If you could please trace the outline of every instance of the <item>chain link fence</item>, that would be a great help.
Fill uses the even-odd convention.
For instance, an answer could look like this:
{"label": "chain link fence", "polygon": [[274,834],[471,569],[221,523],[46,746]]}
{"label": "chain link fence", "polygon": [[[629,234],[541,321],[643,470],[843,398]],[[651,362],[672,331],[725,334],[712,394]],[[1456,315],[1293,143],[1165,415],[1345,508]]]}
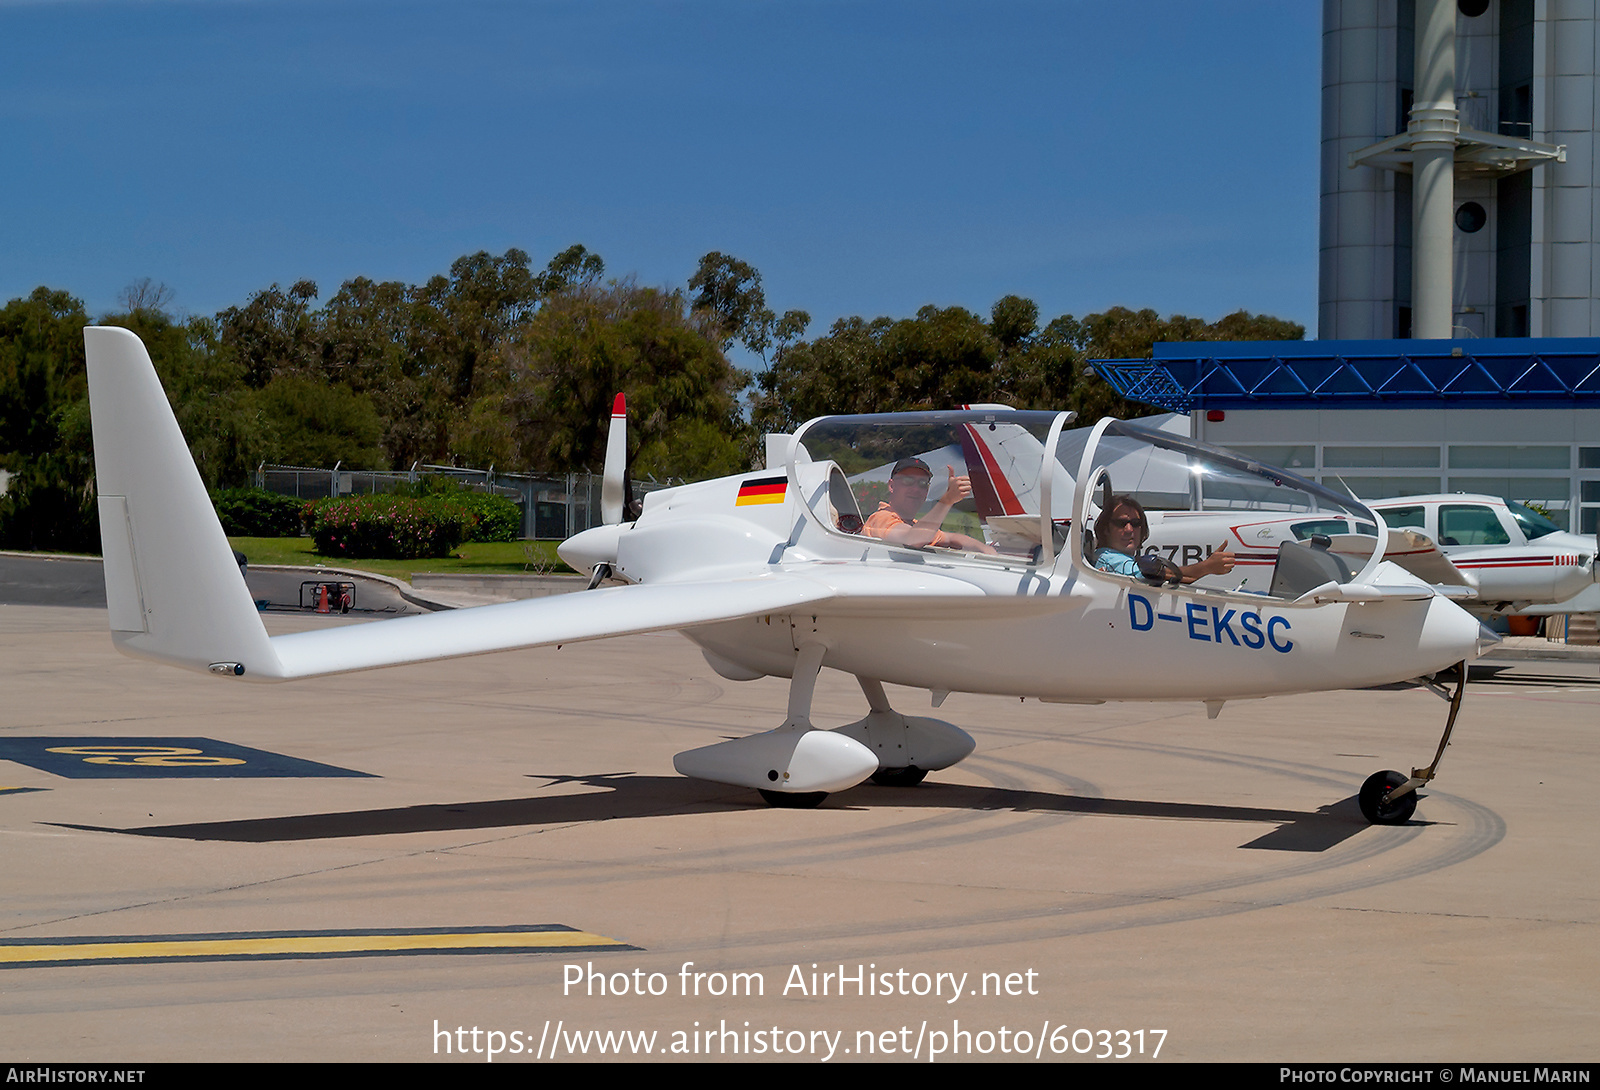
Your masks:
{"label": "chain link fence", "polygon": [[[522,512],[522,539],[561,540],[601,523],[600,503],[602,476],[585,472],[559,475],[515,474],[444,466],[418,465],[407,471],[387,471],[285,466],[262,463],[255,472],[256,487],[304,500],[390,492],[428,475],[447,475],[475,490],[501,495],[517,504]],[[683,482],[674,479],[664,482],[632,481],[633,500],[640,504],[647,493]]]}

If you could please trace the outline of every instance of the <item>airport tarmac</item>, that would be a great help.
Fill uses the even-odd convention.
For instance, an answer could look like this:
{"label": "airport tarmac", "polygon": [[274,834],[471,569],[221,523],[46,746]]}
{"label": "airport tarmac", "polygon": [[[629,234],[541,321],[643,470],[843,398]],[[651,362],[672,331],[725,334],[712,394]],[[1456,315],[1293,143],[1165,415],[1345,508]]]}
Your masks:
{"label": "airport tarmac", "polygon": [[[1439,779],[1407,826],[1366,826],[1352,797],[1370,772],[1430,761],[1446,705],[1421,689],[1347,692],[1228,704],[1213,722],[1199,705],[1064,706],[953,694],[938,712],[978,738],[976,755],[916,788],[857,787],[809,811],[769,810],[752,792],[678,778],[673,753],[778,724],[786,681],[725,682],[680,635],[649,635],[267,687],[155,667],[114,654],[101,609],[1,605],[0,810],[6,912],[0,934],[0,1056],[9,1061],[380,1060],[498,1062],[579,1058],[818,1060],[1057,1059],[1464,1062],[1593,1060],[1600,1012],[1600,887],[1593,868],[1600,828],[1600,678],[1593,663],[1515,662],[1477,670]],[[858,719],[865,705],[852,679],[824,670],[813,713],[823,725]],[[889,689],[901,710],[928,715],[926,692]],[[339,620],[267,614],[274,633]],[[322,775],[285,775],[270,755],[317,763]],[[19,763],[31,741],[66,753]]]}

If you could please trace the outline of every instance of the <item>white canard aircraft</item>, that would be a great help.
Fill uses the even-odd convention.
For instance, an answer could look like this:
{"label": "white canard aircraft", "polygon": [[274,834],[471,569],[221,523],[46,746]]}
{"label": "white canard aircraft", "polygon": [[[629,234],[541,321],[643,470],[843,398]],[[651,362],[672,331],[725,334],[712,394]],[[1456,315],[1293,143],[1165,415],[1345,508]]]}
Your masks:
{"label": "white canard aircraft", "polygon": [[[1357,564],[1301,542],[1282,543],[1270,594],[1169,585],[1171,571],[1152,559],[1147,578],[1120,577],[1092,567],[1089,534],[1054,532],[1056,510],[1083,528],[1114,488],[1138,493],[1141,481],[1111,476],[1133,451],[1152,448],[1232,504],[1258,502],[1274,513],[1301,509],[1381,522],[1371,511],[1324,488],[1216,449],[1113,420],[1064,432],[1071,415],[997,409],[817,419],[795,433],[783,466],[654,492],[635,521],[622,522],[624,425],[618,401],[607,455],[602,524],[562,543],[564,560],[595,575],[587,592],[268,637],[144,347],[134,333],[114,326],[85,329],[108,610],[114,645],[123,653],[242,681],[276,681],[635,633],[680,629],[727,678],[791,677],[787,717],[775,730],[680,753],[674,761],[681,774],[757,789],[773,805],[807,805],[866,780],[908,785],[969,755],[975,742],[951,723],[894,711],[882,683],[929,689],[936,707],[950,690],[1089,704],[1113,700],[1202,701],[1214,717],[1225,700],[1429,679],[1455,666],[1455,689],[1431,685],[1452,707],[1432,766],[1375,773],[1360,790],[1361,809],[1373,822],[1404,822],[1417,806],[1416,789],[1433,777],[1460,706],[1469,661],[1498,640],[1452,602],[1372,551]],[[861,511],[889,488],[880,468],[931,451],[933,477],[969,476],[974,462],[1035,459],[1022,509],[992,533],[999,552],[900,545],[874,536]],[[823,665],[856,676],[870,710],[861,720],[834,730],[816,729],[809,718],[814,681]],[[608,575],[628,585],[598,587]]]}

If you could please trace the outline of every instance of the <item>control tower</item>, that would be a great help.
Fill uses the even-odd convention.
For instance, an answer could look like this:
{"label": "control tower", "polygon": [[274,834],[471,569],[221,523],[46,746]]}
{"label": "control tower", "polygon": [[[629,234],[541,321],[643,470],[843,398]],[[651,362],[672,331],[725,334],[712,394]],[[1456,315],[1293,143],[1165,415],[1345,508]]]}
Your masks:
{"label": "control tower", "polygon": [[1319,305],[1319,338],[1600,337],[1600,205],[1594,133],[1599,97],[1596,0],[1324,0]]}

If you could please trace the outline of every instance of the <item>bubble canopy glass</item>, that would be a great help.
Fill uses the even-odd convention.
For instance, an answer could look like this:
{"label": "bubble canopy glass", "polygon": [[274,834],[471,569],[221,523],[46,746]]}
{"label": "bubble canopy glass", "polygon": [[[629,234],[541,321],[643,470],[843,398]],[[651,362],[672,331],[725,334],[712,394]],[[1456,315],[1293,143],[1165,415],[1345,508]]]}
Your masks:
{"label": "bubble canopy glass", "polygon": [[[895,524],[911,524],[939,533],[933,542],[916,541],[911,547],[939,548],[979,555],[982,550],[956,544],[963,541],[981,543],[1000,557],[1036,564],[1051,508],[1046,499],[1053,480],[1071,480],[1043,455],[1072,416],[1068,413],[978,409],[961,411],[826,417],[807,422],[796,435],[791,477],[803,463],[833,463],[827,490],[818,491],[814,510],[819,522],[834,532],[884,539]],[[970,483],[971,494],[947,510],[940,506],[950,485],[958,477]],[[908,499],[894,479],[897,465],[912,485],[925,478],[927,494]]]}
{"label": "bubble canopy glass", "polygon": [[[904,522],[940,532],[940,541],[910,545],[972,555],[1050,567],[1064,553],[1081,565],[1083,542],[1065,531],[1072,524],[1092,527],[1101,505],[1111,494],[1134,496],[1150,513],[1178,511],[1269,517],[1314,513],[1336,525],[1343,518],[1356,533],[1358,523],[1381,525],[1379,517],[1357,501],[1287,471],[1168,432],[1110,419],[1087,428],[1070,428],[1074,414],[982,408],[958,411],[826,417],[809,421],[796,434],[789,472],[796,485],[806,463],[831,463],[827,487],[809,492],[818,522],[835,534],[884,538],[884,525]],[[926,474],[927,495],[898,495],[891,480],[898,465],[918,493],[917,479]],[[968,478],[970,494],[946,510],[939,506],[954,478]],[[1373,536],[1370,553],[1352,566],[1364,570],[1382,555]],[[941,516],[936,527],[928,523],[936,512]],[[964,540],[981,546],[951,544]]]}
{"label": "bubble canopy glass", "polygon": [[1340,537],[1339,551],[1349,560],[1357,581],[1365,580],[1382,557],[1386,535],[1376,532],[1383,520],[1360,501],[1278,467],[1267,465],[1238,453],[1136,423],[1107,419],[1092,427],[1063,432],[1056,447],[1058,464],[1071,468],[1073,479],[1085,486],[1075,490],[1071,514],[1090,528],[1102,505],[1112,496],[1132,496],[1152,515],[1168,512],[1207,512],[1226,517],[1230,523],[1313,515],[1322,527]]}

